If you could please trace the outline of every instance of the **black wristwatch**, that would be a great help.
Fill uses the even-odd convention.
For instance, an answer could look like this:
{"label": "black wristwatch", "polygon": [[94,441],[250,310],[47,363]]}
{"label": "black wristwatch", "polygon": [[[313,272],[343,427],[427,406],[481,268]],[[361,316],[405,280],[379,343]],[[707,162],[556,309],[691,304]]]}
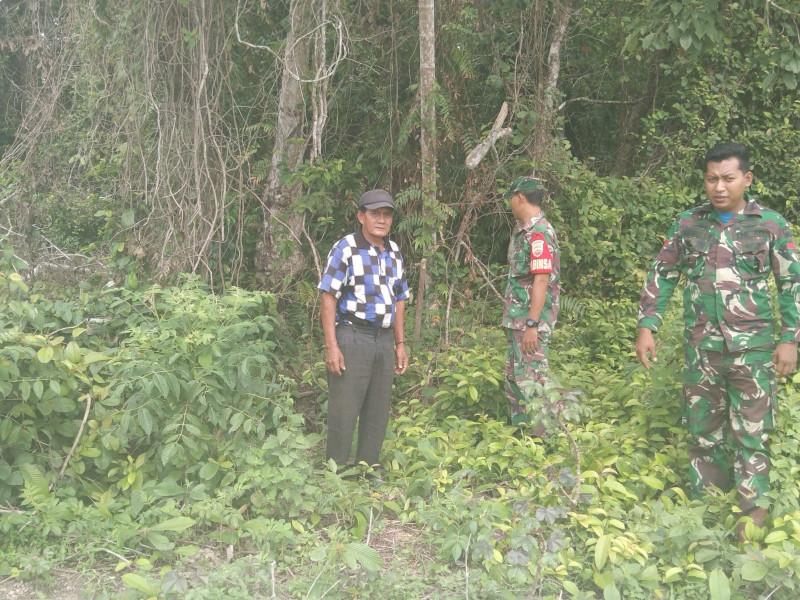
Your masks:
{"label": "black wristwatch", "polygon": [[537,327],[537,329],[539,325],[539,321],[536,321],[530,318],[528,318],[525,323],[527,327],[531,328],[532,327]]}

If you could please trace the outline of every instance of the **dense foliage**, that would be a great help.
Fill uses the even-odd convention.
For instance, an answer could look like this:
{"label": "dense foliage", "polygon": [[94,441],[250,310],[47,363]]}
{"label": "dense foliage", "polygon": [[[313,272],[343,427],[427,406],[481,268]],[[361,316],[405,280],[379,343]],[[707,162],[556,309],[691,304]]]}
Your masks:
{"label": "dense foliage", "polygon": [[[800,585],[799,378],[782,383],[774,453],[772,518],[766,529],[748,532],[761,546],[735,544],[736,508],[732,495],[691,502],[686,496],[686,436],[679,423],[680,334],[674,312],[661,330],[659,366],[647,374],[632,360],[635,303],[647,264],[677,212],[702,200],[698,161],[709,145],[730,138],[750,145],[759,200],[800,222],[800,102],[799,0],[516,0],[436,2],[436,89],[426,101],[436,105],[437,189],[433,199],[421,189],[418,2],[414,0],[68,0],[0,3],[0,507],[0,583],[22,579],[46,586],[65,568],[83,571],[97,598],[559,598],[794,599]],[[362,466],[340,475],[323,460],[325,370],[319,352],[317,276],[331,242],[352,229],[353,200],[367,187],[389,187],[399,205],[395,226],[416,295],[423,265],[431,282],[423,304],[412,298],[409,320],[424,310],[422,335],[410,338],[413,366],[397,383],[382,485],[369,484]],[[496,327],[511,217],[499,193],[519,174],[536,174],[548,184],[547,213],[561,240],[564,296],[552,355],[553,376],[540,406],[554,435],[544,440],[512,435],[502,391],[504,341]],[[464,159],[488,134],[506,102],[508,131],[472,170]],[[110,583],[95,574],[115,569]]]}
{"label": "dense foliage", "polygon": [[[425,200],[420,186],[417,1],[311,0],[231,3],[224,0],[32,3],[4,2],[0,8],[0,107],[0,203],[7,218],[2,225],[22,256],[34,266],[106,258],[118,247],[142,268],[162,277],[186,271],[202,275],[217,290],[229,283],[265,285],[270,266],[258,262],[259,243],[276,245],[276,257],[300,266],[289,281],[269,281],[270,290],[297,289],[298,281],[315,276],[310,266],[352,222],[353,199],[366,187],[387,186],[397,195],[404,219],[397,226],[402,247],[413,265],[426,258],[441,265],[433,279],[454,285],[462,269],[502,261],[509,221],[498,192],[517,174],[534,172],[546,179],[568,243],[565,286],[609,297],[635,289],[633,278],[648,260],[672,216],[700,198],[697,161],[708,146],[721,139],[738,139],[752,147],[758,197],[796,222],[800,214],[796,182],[800,176],[800,108],[795,95],[800,64],[797,0],[740,2],[645,0],[638,2],[456,1],[436,4],[437,44],[437,204]],[[464,167],[464,156],[485,136],[503,103],[508,102],[510,134],[472,171]],[[287,75],[283,52],[295,48],[306,72]],[[298,106],[284,104],[290,82],[296,78]],[[566,11],[564,37],[557,37],[562,10]]]}
{"label": "dense foliage", "polygon": [[[756,597],[795,598],[800,581],[800,489],[796,478],[800,432],[800,377],[781,385],[779,426],[774,437],[772,521],[766,529],[749,531],[762,546],[735,544],[736,493],[699,502],[687,499],[686,431],[680,426],[680,318],[673,310],[664,323],[659,365],[647,374],[633,361],[634,303],[591,300],[569,302],[553,343],[553,379],[544,390],[541,408],[553,435],[544,439],[516,436],[506,422],[502,379],[504,338],[495,326],[498,306],[457,308],[451,346],[439,347],[440,332],[432,329],[413,351],[412,369],[397,381],[395,409],[383,455],[386,468],[377,484],[362,478],[363,466],[341,473],[323,460],[324,364],[289,340],[270,294],[233,289],[216,296],[194,278],[176,286],[81,286],[71,300],[48,288],[29,289],[22,276],[27,267],[5,243],[0,274],[0,493],[2,497],[0,575],[5,581],[23,579],[44,587],[66,569],[80,570],[98,598],[252,598],[276,593],[281,598],[521,598],[678,598],[747,599]],[[116,564],[116,579],[98,576]]]}

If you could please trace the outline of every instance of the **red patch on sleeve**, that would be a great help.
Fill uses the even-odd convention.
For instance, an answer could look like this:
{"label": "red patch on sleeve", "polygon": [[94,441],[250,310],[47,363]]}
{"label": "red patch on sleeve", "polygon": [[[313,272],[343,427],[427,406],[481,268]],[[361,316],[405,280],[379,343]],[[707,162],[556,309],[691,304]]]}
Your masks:
{"label": "red patch on sleeve", "polygon": [[543,234],[539,232],[532,234],[531,243],[530,271],[532,274],[543,273],[552,273],[552,253]]}
{"label": "red patch on sleeve", "polygon": [[795,244],[792,242],[791,242],[787,244],[787,248],[790,249],[795,249]]}

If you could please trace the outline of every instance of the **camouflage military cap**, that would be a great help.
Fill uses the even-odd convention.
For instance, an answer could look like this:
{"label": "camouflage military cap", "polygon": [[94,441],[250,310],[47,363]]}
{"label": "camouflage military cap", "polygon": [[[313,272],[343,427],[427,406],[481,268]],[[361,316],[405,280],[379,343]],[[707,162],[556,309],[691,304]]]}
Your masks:
{"label": "camouflage military cap", "polygon": [[536,178],[527,176],[521,176],[515,180],[503,195],[504,198],[509,198],[518,192],[539,190],[543,192],[544,188],[542,181]]}

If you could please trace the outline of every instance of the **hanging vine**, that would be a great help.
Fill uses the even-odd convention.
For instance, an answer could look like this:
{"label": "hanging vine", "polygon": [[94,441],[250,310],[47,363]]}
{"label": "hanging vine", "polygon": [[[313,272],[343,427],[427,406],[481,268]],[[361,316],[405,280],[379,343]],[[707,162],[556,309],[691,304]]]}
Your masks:
{"label": "hanging vine", "polygon": [[[235,70],[224,0],[196,0],[173,3],[142,0],[128,4],[113,0],[101,5],[92,2],[30,3],[24,13],[16,14],[17,34],[5,43],[14,46],[29,73],[18,93],[24,103],[23,115],[13,144],[7,148],[0,162],[0,174],[15,175],[14,199],[5,198],[20,212],[28,205],[34,226],[42,217],[34,202],[38,193],[88,195],[102,191],[113,215],[133,214],[130,225],[123,220],[115,239],[127,241],[160,277],[180,272],[200,273],[213,284],[224,286],[226,280],[236,282],[244,259],[242,219],[256,197],[246,161],[265,135],[264,129],[251,127],[255,117],[266,111],[270,100],[265,91],[247,90],[247,105],[234,92]],[[36,151],[45,145],[65,150],[72,165],[66,181],[45,177],[48,155]],[[89,100],[87,109],[78,110],[77,96]]]}

